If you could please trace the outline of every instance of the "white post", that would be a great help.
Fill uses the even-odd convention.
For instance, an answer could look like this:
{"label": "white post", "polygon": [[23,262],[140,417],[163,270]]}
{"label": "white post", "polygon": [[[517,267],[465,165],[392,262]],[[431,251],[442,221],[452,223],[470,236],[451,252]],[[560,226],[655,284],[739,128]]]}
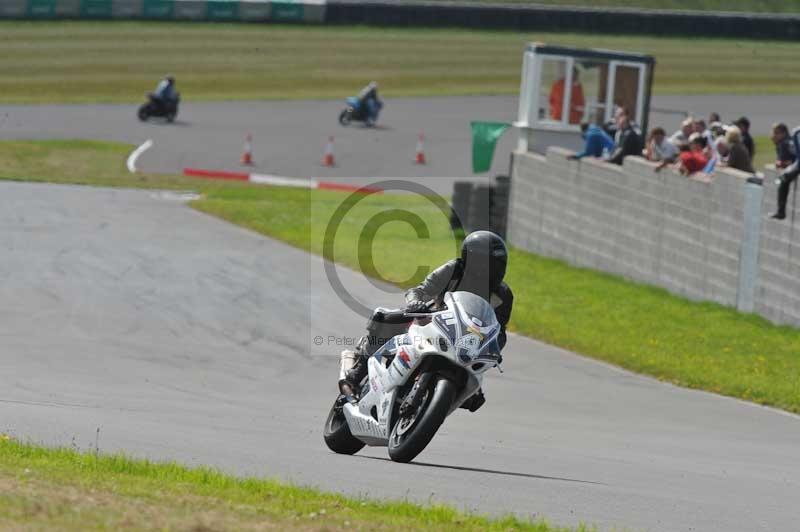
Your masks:
{"label": "white post", "polygon": [[763,187],[752,183],[748,183],[744,185],[743,233],[740,251],[739,282],[737,297],[737,310],[744,312],[753,312],[758,274],[758,261],[760,242],[761,214]]}

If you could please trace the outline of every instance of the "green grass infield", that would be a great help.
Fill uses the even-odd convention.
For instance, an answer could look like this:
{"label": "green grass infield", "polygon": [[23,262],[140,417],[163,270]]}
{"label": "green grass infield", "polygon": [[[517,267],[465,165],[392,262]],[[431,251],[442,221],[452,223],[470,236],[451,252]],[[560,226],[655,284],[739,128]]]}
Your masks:
{"label": "green grass infield", "polygon": [[530,41],[654,54],[657,61],[654,90],[655,94],[798,94],[800,70],[796,68],[800,42],[789,42],[696,38],[667,38],[559,33],[467,30],[276,25],[145,22],[33,22],[0,22],[0,103],[83,103],[140,101],[167,72],[175,75],[185,101],[220,100],[343,98],[357,92],[368,80],[379,80],[384,97],[413,96],[518,94],[523,47]]}
{"label": "green grass infield", "polygon": [[358,530],[501,531],[567,532],[571,530],[586,531],[586,527],[571,529],[552,526],[543,521],[525,521],[511,517],[495,519],[464,513],[443,505],[422,506],[403,501],[383,502],[341,496],[266,479],[235,477],[210,468],[189,468],[173,463],[158,463],[117,454],[113,455],[69,449],[52,449],[20,443],[0,433],[0,530],[190,530],[194,531],[237,530],[349,531]]}

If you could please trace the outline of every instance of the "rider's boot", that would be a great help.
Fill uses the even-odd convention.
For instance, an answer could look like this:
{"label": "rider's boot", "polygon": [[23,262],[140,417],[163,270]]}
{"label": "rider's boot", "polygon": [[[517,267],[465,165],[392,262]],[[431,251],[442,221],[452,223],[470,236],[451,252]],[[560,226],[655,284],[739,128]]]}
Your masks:
{"label": "rider's boot", "polygon": [[360,390],[360,385],[367,373],[367,359],[365,345],[363,341],[353,350],[346,350],[341,352],[341,361],[339,387],[341,392],[348,397],[349,401],[354,402]]}
{"label": "rider's boot", "polygon": [[485,402],[485,397],[481,388],[478,391],[466,400],[461,404],[460,408],[467,409],[471,412],[477,411]]}

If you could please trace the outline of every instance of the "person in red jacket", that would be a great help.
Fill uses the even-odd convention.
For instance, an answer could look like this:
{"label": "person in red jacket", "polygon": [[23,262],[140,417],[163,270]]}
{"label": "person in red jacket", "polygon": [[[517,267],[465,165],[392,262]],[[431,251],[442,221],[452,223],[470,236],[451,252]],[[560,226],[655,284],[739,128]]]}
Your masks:
{"label": "person in red jacket", "polygon": [[[579,71],[575,68],[572,69],[572,87],[569,105],[569,124],[577,124],[581,123],[583,117],[585,106],[585,99],[581,84],[579,80]],[[563,109],[564,95],[566,81],[563,76],[552,85],[549,98],[550,108],[550,117],[552,120],[561,121]]]}

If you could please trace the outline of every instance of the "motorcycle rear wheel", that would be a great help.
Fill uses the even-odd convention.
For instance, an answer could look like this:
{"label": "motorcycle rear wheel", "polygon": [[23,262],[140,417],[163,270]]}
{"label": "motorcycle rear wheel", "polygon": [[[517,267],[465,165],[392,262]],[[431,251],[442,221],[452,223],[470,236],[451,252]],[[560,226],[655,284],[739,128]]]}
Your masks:
{"label": "motorcycle rear wheel", "polygon": [[340,398],[337,398],[332,407],[326,420],[323,435],[325,442],[329,449],[339,454],[344,454],[351,455],[356,453],[364,447],[364,443],[353,436],[349,428],[340,404]]}
{"label": "motorcycle rear wheel", "polygon": [[399,418],[392,428],[388,444],[388,452],[391,459],[397,462],[408,463],[421,453],[430,442],[445,419],[456,396],[456,385],[447,378],[439,376],[432,380],[419,407],[414,412]]}
{"label": "motorcycle rear wheel", "polygon": [[166,118],[167,122],[171,123],[174,122],[175,118],[176,118],[177,112],[173,111],[171,111],[166,114]]}

